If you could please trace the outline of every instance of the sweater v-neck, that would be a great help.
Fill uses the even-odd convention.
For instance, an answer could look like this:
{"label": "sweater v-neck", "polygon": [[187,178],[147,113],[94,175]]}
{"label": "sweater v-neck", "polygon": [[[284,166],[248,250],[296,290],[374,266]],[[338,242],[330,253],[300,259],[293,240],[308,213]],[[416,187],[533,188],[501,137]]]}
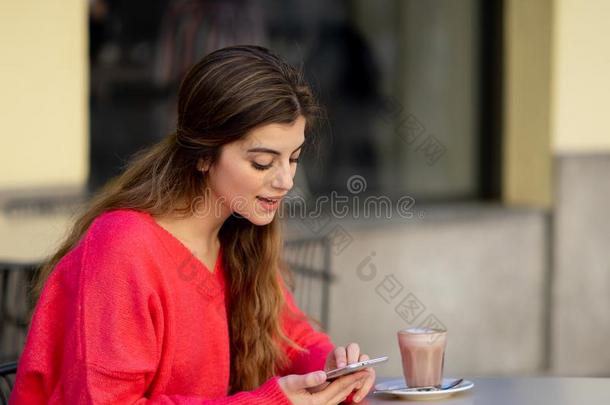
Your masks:
{"label": "sweater v-neck", "polygon": [[158,234],[174,246],[176,250],[183,252],[178,255],[179,259],[179,266],[184,266],[187,264],[194,265],[199,268],[204,275],[204,277],[214,280],[220,288],[220,290],[224,290],[225,284],[222,262],[222,256],[223,252],[222,245],[220,245],[213,270],[211,272],[206,264],[196,257],[188,247],[184,243],[168,230],[159,224],[150,213],[144,211],[140,211],[143,215],[153,226],[158,232]]}

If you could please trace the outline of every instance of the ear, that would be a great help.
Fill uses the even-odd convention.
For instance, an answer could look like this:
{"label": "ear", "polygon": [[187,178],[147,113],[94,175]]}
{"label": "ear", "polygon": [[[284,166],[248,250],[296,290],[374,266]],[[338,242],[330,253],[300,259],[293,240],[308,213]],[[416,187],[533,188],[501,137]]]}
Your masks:
{"label": "ear", "polygon": [[210,164],[208,160],[204,160],[203,158],[199,158],[197,162],[197,170],[204,172],[210,171],[209,170],[210,168]]}

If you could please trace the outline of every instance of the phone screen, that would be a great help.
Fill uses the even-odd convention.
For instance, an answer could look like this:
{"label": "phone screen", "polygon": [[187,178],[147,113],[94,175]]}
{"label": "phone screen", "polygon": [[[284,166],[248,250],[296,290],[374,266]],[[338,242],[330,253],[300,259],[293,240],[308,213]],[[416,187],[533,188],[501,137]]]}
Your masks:
{"label": "phone screen", "polygon": [[388,360],[388,356],[384,356],[378,358],[366,360],[356,363],[351,364],[344,367],[332,370],[326,372],[327,377],[327,381],[331,381],[339,377],[353,373],[372,366],[376,366]]}

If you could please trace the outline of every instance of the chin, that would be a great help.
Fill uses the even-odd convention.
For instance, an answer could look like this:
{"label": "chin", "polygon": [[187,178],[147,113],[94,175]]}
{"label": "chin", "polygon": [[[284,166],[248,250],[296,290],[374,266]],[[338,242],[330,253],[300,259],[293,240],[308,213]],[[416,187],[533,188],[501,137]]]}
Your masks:
{"label": "chin", "polygon": [[271,223],[275,217],[276,213],[263,215],[253,212],[244,213],[242,212],[233,212],[233,216],[240,218],[246,219],[253,224],[258,226],[262,226],[267,225]]}
{"label": "chin", "polygon": [[264,216],[256,215],[252,215],[246,218],[251,222],[251,223],[258,226],[262,226],[270,224],[273,220],[275,216],[275,213],[274,215]]}

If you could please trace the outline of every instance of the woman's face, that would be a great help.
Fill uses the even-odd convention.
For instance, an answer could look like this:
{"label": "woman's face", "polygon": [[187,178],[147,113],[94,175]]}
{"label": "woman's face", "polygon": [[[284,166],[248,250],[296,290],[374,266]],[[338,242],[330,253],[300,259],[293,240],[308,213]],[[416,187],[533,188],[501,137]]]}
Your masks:
{"label": "woman's face", "polygon": [[238,214],[257,225],[266,225],[272,221],[282,199],[292,187],[298,159],[304,140],[305,119],[301,115],[293,124],[269,124],[253,130],[243,139],[223,146],[219,159],[208,171],[208,184],[212,199],[216,205],[215,212],[219,210],[222,215]]}

